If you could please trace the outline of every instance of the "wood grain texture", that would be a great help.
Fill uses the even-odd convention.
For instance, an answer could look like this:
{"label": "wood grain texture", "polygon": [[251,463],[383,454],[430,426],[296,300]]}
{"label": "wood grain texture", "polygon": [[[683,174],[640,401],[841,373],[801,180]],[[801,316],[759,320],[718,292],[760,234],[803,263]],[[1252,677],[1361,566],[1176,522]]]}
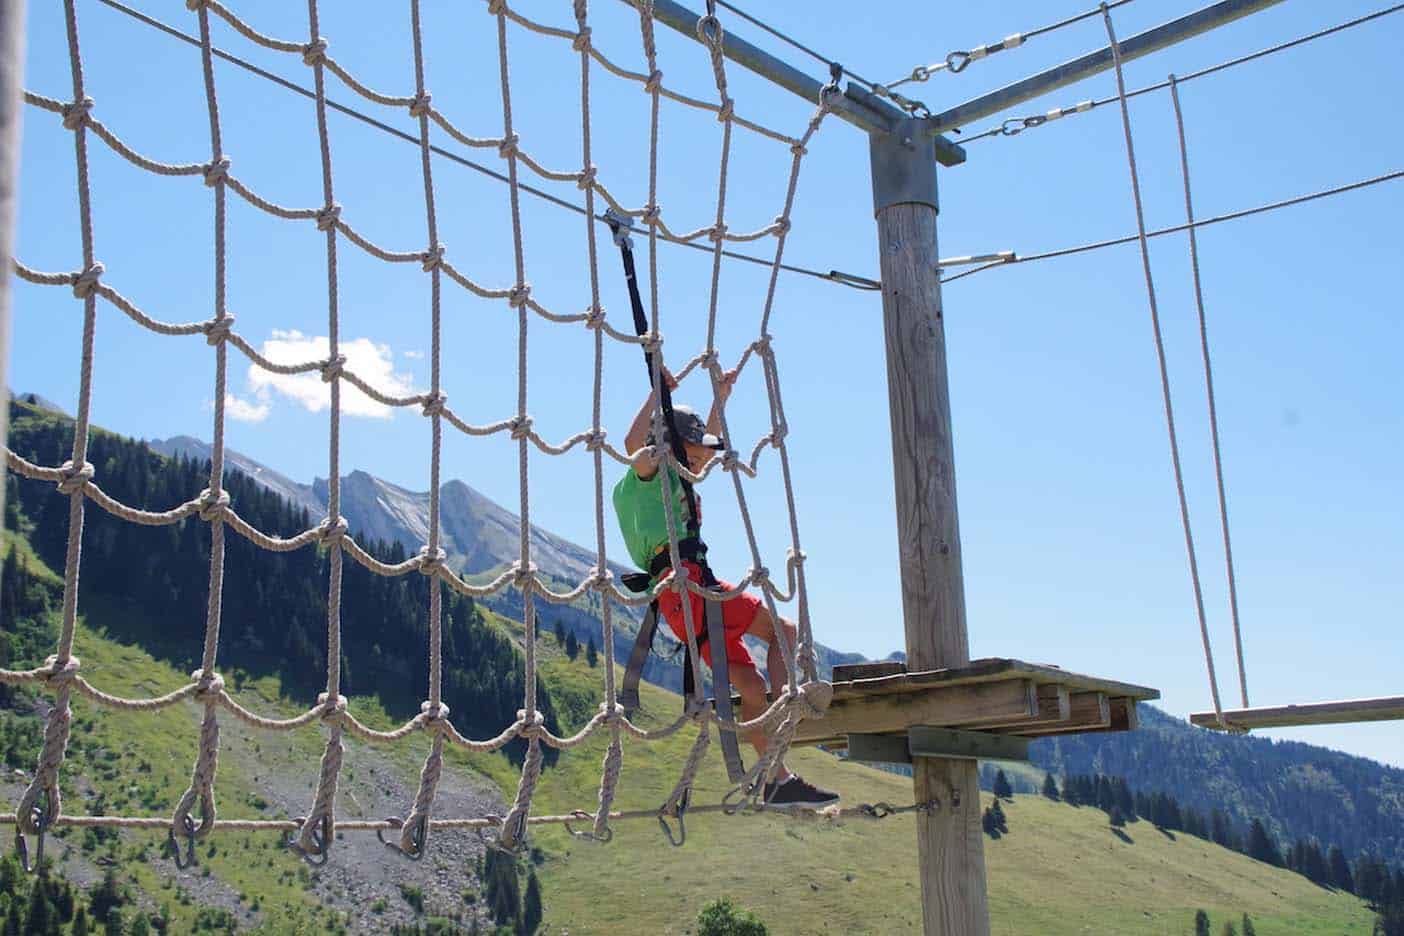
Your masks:
{"label": "wood grain texture", "polygon": [[[902,603],[908,668],[913,671],[962,666],[969,662],[954,465],[948,378],[937,262],[935,191],[931,205],[906,203],[883,207],[878,213],[879,242]],[[913,767],[914,801],[933,805],[916,817],[923,904],[923,928],[926,936],[988,936],[990,931],[977,770],[975,762],[938,758],[916,758]]]}
{"label": "wood grain texture", "polygon": [[835,699],[863,697],[890,692],[913,692],[929,686],[982,682],[1013,678],[1028,678],[1039,684],[1063,684],[1075,691],[1100,691],[1110,696],[1121,696],[1145,700],[1157,699],[1160,695],[1156,689],[1073,672],[1047,664],[1036,664],[1008,658],[981,658],[960,666],[918,671],[911,667],[906,673],[858,678],[845,681],[835,678],[833,685]]}
{"label": "wood grain texture", "polygon": [[[7,391],[12,278],[8,265],[14,252],[20,161],[21,119],[21,100],[25,54],[25,0],[3,0],[0,4],[0,256],[6,265],[4,275],[0,277],[0,391]],[[8,404],[0,408],[0,447],[6,443]],[[4,512],[5,490],[0,484],[0,516]]]}
{"label": "wood grain texture", "polygon": [[[1396,696],[1257,708],[1224,710],[1224,718],[1233,726],[1248,729],[1259,728],[1351,723],[1388,720],[1404,720],[1404,696]],[[1214,712],[1203,712],[1190,715],[1191,723],[1201,727],[1216,729],[1220,728]]]}
{"label": "wood grain texture", "polygon": [[903,731],[914,725],[981,728],[1028,721],[1038,712],[1037,689],[1030,681],[1014,679],[1000,682],[936,688],[910,694],[891,694],[832,703],[823,719],[808,719],[799,724],[794,743],[811,744],[853,733],[873,734]]}

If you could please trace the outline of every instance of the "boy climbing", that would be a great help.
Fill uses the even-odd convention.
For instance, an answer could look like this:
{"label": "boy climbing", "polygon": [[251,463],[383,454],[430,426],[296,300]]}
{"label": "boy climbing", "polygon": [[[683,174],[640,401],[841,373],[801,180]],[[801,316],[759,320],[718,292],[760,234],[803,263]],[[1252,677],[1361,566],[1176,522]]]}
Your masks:
{"label": "boy climbing", "polygon": [[[613,502],[627,548],[634,563],[649,573],[651,586],[671,568],[667,522],[660,474],[663,447],[654,445],[651,430],[655,396],[651,392],[640,408],[625,438],[626,451],[632,453],[632,466],[613,490]],[[747,593],[721,603],[725,635],[724,646],[730,682],[741,695],[741,719],[748,720],[762,714],[767,704],[765,682],[742,639],[747,633],[767,643],[767,666],[771,687],[787,685],[789,675],[775,628],[781,628],[792,646],[799,640],[794,623],[782,618],[777,622],[756,594]],[[705,425],[695,409],[673,404],[673,430],[684,444],[689,470],[698,474],[717,450],[726,448],[719,435],[721,405],[729,394],[737,373],[725,374],[718,398]],[[691,502],[697,506],[695,518],[689,511],[689,499],[677,474],[669,467],[674,519],[678,533],[680,557],[692,580],[712,587],[731,589],[729,584],[706,577],[706,547],[700,536],[701,511],[700,500],[693,491]],[[764,801],[773,805],[825,805],[838,801],[838,795],[808,783],[781,764],[764,792]],[[686,627],[680,593],[666,589],[657,598],[658,611],[679,641],[686,643]],[[703,662],[711,667],[713,648],[707,638],[705,599],[688,591],[694,630]],[[753,730],[747,738],[759,755],[767,749],[764,730]],[[665,367],[661,375],[670,390],[676,387],[676,381]]]}

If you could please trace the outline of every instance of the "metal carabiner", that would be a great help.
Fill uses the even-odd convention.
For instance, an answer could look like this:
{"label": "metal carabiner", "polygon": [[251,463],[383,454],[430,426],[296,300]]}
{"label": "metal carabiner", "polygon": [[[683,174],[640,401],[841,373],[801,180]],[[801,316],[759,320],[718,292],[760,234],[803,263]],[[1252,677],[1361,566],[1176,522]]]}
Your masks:
{"label": "metal carabiner", "polygon": [[[385,846],[414,861],[420,861],[424,855],[428,832],[428,814],[419,817],[416,821],[415,826],[411,831],[410,839],[412,850],[405,849],[399,843],[386,840],[381,829],[376,829],[376,837]],[[390,823],[394,829],[403,829],[405,822],[397,817],[387,817],[386,822]]]}
{"label": "metal carabiner", "polygon": [[168,829],[168,837],[167,846],[170,850],[175,863],[178,870],[184,870],[197,864],[197,857],[195,852],[196,836],[196,825],[188,813],[183,818],[183,833],[187,839],[186,854],[182,863],[181,847],[173,828]]}
{"label": "metal carabiner", "polygon": [[330,813],[324,813],[311,833],[313,844],[312,848],[305,848],[299,844],[295,838],[290,836],[285,841],[288,847],[300,856],[309,864],[315,867],[319,867],[325,865],[329,859],[329,849],[332,836],[332,825]]}
{"label": "metal carabiner", "polygon": [[15,842],[15,847],[21,866],[25,873],[36,873],[41,871],[44,859],[44,847],[46,831],[50,824],[47,815],[47,810],[35,804],[31,810],[31,820],[37,831],[36,836],[35,860],[31,866],[27,843],[18,824],[16,825]]}
{"label": "metal carabiner", "polygon": [[[564,821],[563,825],[568,834],[575,838],[585,840],[598,842],[604,844],[612,840],[614,833],[612,828],[606,825],[602,834],[598,834],[593,831],[577,831],[573,829],[569,821]],[[571,816],[576,819],[593,821],[595,817],[586,811],[577,809],[572,811]]]}

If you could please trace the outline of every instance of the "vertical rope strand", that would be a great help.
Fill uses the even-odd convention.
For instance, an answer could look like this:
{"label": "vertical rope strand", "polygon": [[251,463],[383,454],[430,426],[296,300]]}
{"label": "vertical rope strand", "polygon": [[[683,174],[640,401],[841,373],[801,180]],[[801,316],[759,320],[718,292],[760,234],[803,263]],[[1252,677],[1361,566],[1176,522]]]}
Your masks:
{"label": "vertical rope strand", "polygon": [[[224,508],[230,500],[222,487],[225,453],[225,402],[227,390],[227,337],[232,323],[228,315],[226,288],[226,171],[229,161],[224,157],[207,8],[202,5],[198,10],[202,69],[211,139],[211,163],[205,177],[214,190],[214,320],[207,339],[215,348],[214,417],[209,485],[201,497],[206,506],[200,515],[210,523],[211,548],[205,638],[200,669],[193,674],[205,703],[199,749],[189,788],[182,794],[172,817],[171,835],[189,834],[203,838],[212,830],[216,815],[214,784],[219,752],[219,727],[217,717],[218,691],[212,691],[218,678],[215,669],[221,620],[225,546]],[[196,828],[189,814],[198,798],[201,808],[201,821]]]}
{"label": "vertical rope strand", "polygon": [[[71,458],[64,466],[60,490],[69,496],[68,534],[65,559],[64,588],[60,634],[55,655],[47,661],[51,671],[48,680],[55,690],[54,706],[46,719],[44,739],[34,777],[17,805],[17,826],[22,833],[39,834],[61,814],[61,792],[57,778],[66,753],[72,718],[70,703],[72,682],[80,662],[71,654],[75,637],[84,511],[84,488],[93,471],[86,459],[90,419],[96,316],[96,282],[103,269],[95,260],[86,133],[87,115],[93,102],[85,96],[83,68],[74,0],[65,0],[64,8],[74,99],[64,120],[74,131],[80,234],[86,283],[81,278],[73,289],[85,302],[80,357],[80,381]],[[42,794],[47,804],[41,808],[38,803]]]}
{"label": "vertical rope strand", "polygon": [[1167,362],[1149,253],[1143,206],[1130,123],[1121,55],[1108,5],[1103,1],[1101,8],[1112,51],[1137,223],[1138,237],[1157,356],[1174,475],[1197,613],[1215,713],[1220,723],[1224,724],[1211,644],[1209,636],[1195,546],[1191,526],[1174,416]]}
{"label": "vertical rope strand", "polygon": [[[429,94],[426,90],[420,0],[411,0],[411,19],[416,95],[410,111],[418,118],[428,246],[423,265],[430,275],[431,297],[430,358],[431,388],[422,412],[430,419],[431,441],[428,543],[423,549],[420,570],[429,580],[428,637],[428,698],[421,709],[436,728],[447,714],[442,702],[442,584],[438,574],[446,555],[440,545],[441,505],[442,415],[446,398],[442,390],[441,296],[443,247],[438,239],[429,132]],[[399,848],[417,857],[425,848],[434,798],[442,770],[443,732],[435,730],[433,743],[421,771],[420,784],[415,801],[402,829]]]}
{"label": "vertical rope strand", "polygon": [[329,848],[335,833],[335,798],[343,755],[341,715],[345,712],[346,700],[340,693],[340,605],[344,559],[341,541],[347,527],[340,513],[340,433],[341,371],[346,359],[339,352],[339,300],[335,219],[339,211],[335,202],[329,137],[327,128],[324,66],[326,42],[320,36],[317,0],[308,0],[309,43],[304,52],[304,61],[312,67],[323,186],[323,208],[318,218],[318,228],[324,231],[327,241],[328,359],[321,378],[330,384],[328,510],[323,541],[327,547],[329,569],[327,629],[327,689],[319,701],[324,707],[323,719],[328,725],[328,737],[322,760],[313,806],[298,835],[297,846],[305,855],[322,855]]}
{"label": "vertical rope strand", "polygon": [[1184,186],[1191,262],[1200,333],[1220,518],[1225,554],[1226,570],[1242,705],[1245,709],[1250,707],[1242,638],[1224,477],[1216,403],[1207,330],[1207,319],[1204,305],[1190,182],[1185,131],[1176,77],[1172,74],[1168,78],[1176,121]]}

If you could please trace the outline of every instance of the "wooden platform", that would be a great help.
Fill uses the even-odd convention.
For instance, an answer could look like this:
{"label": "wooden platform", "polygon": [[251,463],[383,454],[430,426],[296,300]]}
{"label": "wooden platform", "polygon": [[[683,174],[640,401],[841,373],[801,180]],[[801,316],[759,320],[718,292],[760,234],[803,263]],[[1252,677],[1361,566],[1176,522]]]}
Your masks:
{"label": "wooden platform", "polygon": [[[1391,720],[1404,720],[1404,696],[1360,699],[1231,710],[1223,710],[1223,717],[1229,729],[1250,729],[1352,723]],[[1204,728],[1224,729],[1214,712],[1201,712],[1190,715],[1191,723]]]}
{"label": "wooden platform", "polygon": [[832,704],[824,718],[804,721],[794,743],[846,747],[848,734],[903,734],[915,726],[973,730],[1031,738],[1061,734],[1132,730],[1137,724],[1136,703],[1160,697],[1156,689],[1074,673],[1052,666],[1000,658],[975,660],[965,667],[908,673],[900,662],[834,667]]}

